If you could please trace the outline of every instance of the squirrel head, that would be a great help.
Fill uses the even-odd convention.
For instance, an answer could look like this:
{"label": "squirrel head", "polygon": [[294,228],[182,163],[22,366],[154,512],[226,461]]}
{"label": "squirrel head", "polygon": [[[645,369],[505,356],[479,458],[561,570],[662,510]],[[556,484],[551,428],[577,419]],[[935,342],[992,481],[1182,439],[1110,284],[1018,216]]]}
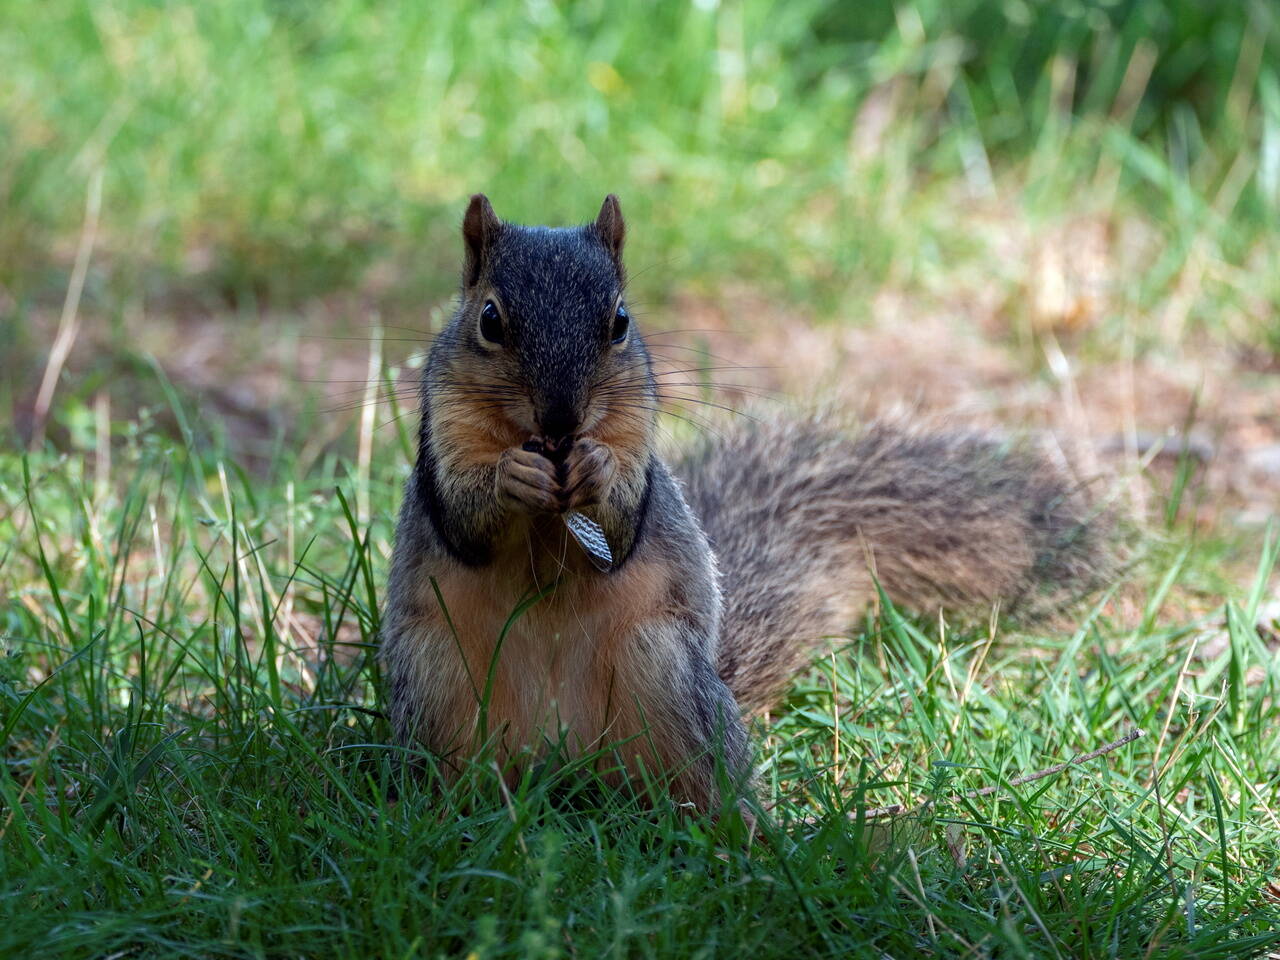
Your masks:
{"label": "squirrel head", "polygon": [[546,439],[552,446],[592,429],[611,413],[648,421],[653,404],[649,357],[624,304],[625,276],[622,257],[625,227],[617,197],[607,196],[595,221],[583,226],[566,228],[530,227],[500,221],[484,194],[473,195],[463,221],[465,258],[459,307],[443,336],[448,376],[459,399],[467,394],[490,415],[498,413],[517,430]]}

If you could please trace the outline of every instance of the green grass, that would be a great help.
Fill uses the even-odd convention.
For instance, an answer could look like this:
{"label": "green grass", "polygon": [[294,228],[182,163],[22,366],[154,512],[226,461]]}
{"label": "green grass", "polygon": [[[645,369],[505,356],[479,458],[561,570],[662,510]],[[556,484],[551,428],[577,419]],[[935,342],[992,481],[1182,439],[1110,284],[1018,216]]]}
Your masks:
{"label": "green grass", "polygon": [[[0,817],[0,952],[7,955],[390,956],[645,956],[696,955],[1251,956],[1280,941],[1280,911],[1267,887],[1280,870],[1278,665],[1252,627],[1277,550],[1273,538],[1259,559],[1258,588],[1191,621],[1161,613],[1187,557],[1153,570],[1136,627],[1085,610],[1074,630],[1040,636],[907,620],[890,609],[821,658],[761,733],[760,784],[773,816],[751,846],[729,820],[721,826],[609,789],[580,771],[531,773],[510,793],[483,764],[460,786],[402,777],[383,717],[372,642],[402,467],[386,437],[367,483],[371,521],[351,521],[362,483],[333,461],[286,487],[287,458],[266,478],[251,478],[212,456],[147,434],[121,445],[114,467],[124,486],[103,489],[78,458],[6,455],[0,475],[0,566],[10,599],[3,612],[4,813]],[[1021,787],[1008,780],[1110,742],[1137,726],[1147,736],[1105,756]],[[933,798],[934,804],[894,820],[865,819],[866,809]]]}
{"label": "green grass", "polygon": [[[382,305],[412,311],[453,288],[453,235],[466,193],[483,188],[503,215],[526,221],[585,221],[610,190],[644,229],[632,243],[638,285],[649,298],[728,276],[751,277],[768,292],[857,316],[858,293],[893,276],[927,285],[939,270],[971,260],[973,205],[1009,188],[1037,215],[1085,211],[1121,220],[1140,214],[1158,231],[1149,286],[1133,293],[1144,310],[1170,296],[1192,253],[1250,269],[1250,281],[1216,270],[1196,304],[1263,296],[1274,312],[1280,268],[1272,237],[1280,222],[1280,19],[1270,5],[1120,0],[1065,5],[1038,0],[923,0],[915,5],[656,1],[627,17],[605,3],[389,4],[363,0],[235,0],[214,4],[7,0],[0,49],[6,69],[0,108],[0,278],[20,306],[61,295],[91,178],[104,174],[102,228],[88,302],[111,314],[175,292],[204,305],[278,306],[369,281],[369,271],[395,277]],[[1266,314],[1252,314],[1248,340],[1276,344],[1280,335]]]}
{"label": "green grass", "polygon": [[[1185,457],[1149,512],[1161,525],[1109,602],[1034,632],[880,614],[833,642],[757,733],[760,795],[771,811],[751,845],[731,817],[719,824],[602,785],[581,771],[536,770],[511,791],[482,763],[458,786],[405,776],[384,720],[374,643],[399,491],[412,449],[410,419],[373,432],[368,461],[354,454],[354,424],[332,444],[315,443],[333,417],[313,385],[296,385],[284,430],[262,437],[252,456],[138,339],[151,323],[230,314],[246,331],[210,363],[242,364],[261,331],[294,344],[323,298],[357,292],[391,321],[421,329],[455,284],[458,218],[468,191],[486,189],[502,214],[521,220],[586,220],[608,190],[622,193],[636,296],[656,318],[736,289],[825,323],[862,323],[881,291],[951,314],[995,290],[1000,334],[1027,355],[1029,379],[1045,361],[1009,237],[1038,236],[1077,216],[1103,222],[1117,262],[1094,327],[1060,343],[1077,365],[1133,353],[1182,358],[1208,345],[1280,355],[1280,20],[1267,4],[962,2],[873,5],[654,2],[630,18],[605,5],[234,1],[218,4],[8,0],[0,5],[0,723],[0,956],[700,956],[1245,957],[1280,949],[1280,659],[1254,626],[1276,580],[1276,539],[1190,523],[1186,506],[1210,496]],[[13,428],[35,391],[99,171],[103,201],[79,313],[90,350],[72,356],[55,393],[46,443],[33,452]],[[1106,755],[1022,786],[1009,781],[1111,742],[1138,726],[1147,735]],[[896,802],[913,810],[893,819],[864,814]],[[1255,573],[1233,578],[1242,554]]]}

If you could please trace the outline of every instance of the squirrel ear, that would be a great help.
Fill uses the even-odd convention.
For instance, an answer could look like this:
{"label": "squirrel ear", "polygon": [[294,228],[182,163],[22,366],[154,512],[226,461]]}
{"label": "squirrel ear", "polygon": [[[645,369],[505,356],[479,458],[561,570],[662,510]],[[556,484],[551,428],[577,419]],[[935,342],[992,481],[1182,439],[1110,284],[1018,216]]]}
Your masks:
{"label": "squirrel ear", "polygon": [[609,194],[604,200],[593,229],[621,270],[621,255],[625,237],[625,226],[618,199],[615,194]]}
{"label": "squirrel ear", "polygon": [[467,287],[473,286],[477,283],[489,249],[501,228],[501,222],[497,217],[489,200],[484,194],[477,193],[472,196],[463,221],[463,234],[466,246],[464,273],[464,282]]}

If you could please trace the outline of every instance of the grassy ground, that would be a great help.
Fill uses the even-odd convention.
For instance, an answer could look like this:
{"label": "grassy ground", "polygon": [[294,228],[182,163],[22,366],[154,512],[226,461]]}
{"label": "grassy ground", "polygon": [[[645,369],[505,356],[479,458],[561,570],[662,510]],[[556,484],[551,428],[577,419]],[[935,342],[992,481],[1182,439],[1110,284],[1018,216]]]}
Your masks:
{"label": "grassy ground", "polygon": [[[1258,956],[1280,948],[1280,750],[1276,511],[1280,441],[1280,26],[1268,5],[923,3],[859,10],[813,3],[652,3],[641,20],[604,6],[233,2],[207,5],[9,1],[0,17],[0,416],[11,425],[0,453],[0,740],[0,954],[55,956]],[[510,792],[481,764],[461,787],[401,780],[383,718],[373,646],[395,510],[412,443],[403,390],[414,350],[448,307],[461,198],[476,188],[513,219],[583,220],[609,189],[623,194],[640,317],[677,350],[715,351],[750,388],[869,406],[900,399],[963,419],[1054,429],[1136,519],[1136,565],[1093,606],[1040,629],[881,612],[837,639],[758,730],[761,795],[772,810],[758,838],[600,787],[579,772],[537,771]],[[1011,782],[1139,730],[1145,736],[1041,780]]]}

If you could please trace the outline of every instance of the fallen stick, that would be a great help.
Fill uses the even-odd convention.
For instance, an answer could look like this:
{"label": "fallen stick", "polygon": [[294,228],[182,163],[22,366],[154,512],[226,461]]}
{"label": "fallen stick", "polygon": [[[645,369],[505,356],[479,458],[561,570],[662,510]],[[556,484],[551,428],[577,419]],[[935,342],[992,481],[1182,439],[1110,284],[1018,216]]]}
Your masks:
{"label": "fallen stick", "polygon": [[[1046,778],[1062,771],[1071,766],[1083,764],[1113,751],[1146,735],[1145,731],[1140,728],[1134,728],[1122,737],[1090,752],[1076,756],[1067,761],[1009,780],[1007,785],[992,785],[942,798],[931,798],[912,807],[899,803],[848,814],[850,819],[878,819],[923,811],[940,799],[972,799],[993,794],[1005,786],[1016,786]],[[815,818],[804,818],[804,825],[813,826],[820,822]]]}
{"label": "fallen stick", "polygon": [[[1140,728],[1135,728],[1123,737],[1085,754],[1076,756],[1065,762],[1010,780],[1007,785],[1015,786],[1045,778],[1061,771],[1072,765],[1078,765],[1094,759],[1145,736],[1145,731]],[[992,785],[964,794],[965,798],[974,798],[989,795],[999,789],[999,785]]]}
{"label": "fallen stick", "polygon": [[54,341],[32,411],[32,425],[28,449],[38,450],[43,443],[47,419],[61,372],[78,335],[80,324],[78,310],[97,233],[101,203],[103,174],[100,166],[90,177],[87,195],[85,217],[72,272]]}

